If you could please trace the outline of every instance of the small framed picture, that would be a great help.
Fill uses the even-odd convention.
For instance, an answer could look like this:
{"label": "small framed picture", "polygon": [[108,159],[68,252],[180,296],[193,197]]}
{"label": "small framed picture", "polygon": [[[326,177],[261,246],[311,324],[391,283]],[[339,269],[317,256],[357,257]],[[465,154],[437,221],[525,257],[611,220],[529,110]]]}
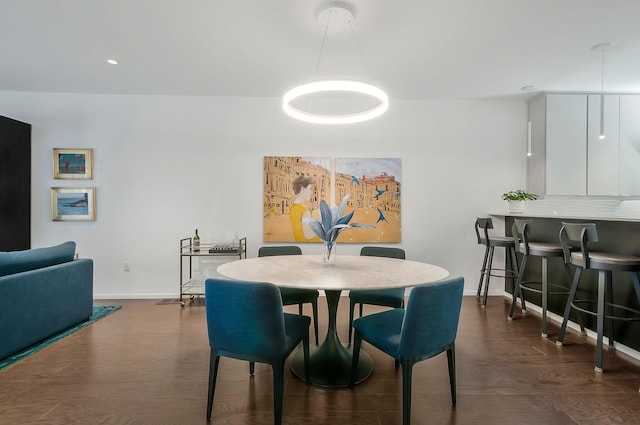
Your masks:
{"label": "small framed picture", "polygon": [[51,199],[52,221],[95,221],[96,214],[95,203],[95,188],[66,188],[56,187],[51,189]]}
{"label": "small framed picture", "polygon": [[92,149],[69,149],[53,148],[53,177],[56,179],[92,179],[92,169],[93,161]]}

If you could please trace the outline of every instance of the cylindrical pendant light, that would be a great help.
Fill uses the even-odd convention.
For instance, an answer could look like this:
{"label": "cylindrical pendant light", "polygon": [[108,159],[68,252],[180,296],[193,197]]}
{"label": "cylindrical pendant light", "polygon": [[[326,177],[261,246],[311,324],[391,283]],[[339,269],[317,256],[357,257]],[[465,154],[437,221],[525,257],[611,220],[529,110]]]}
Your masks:
{"label": "cylindrical pendant light", "polygon": [[602,140],[606,138],[605,134],[604,121],[604,110],[605,106],[604,89],[604,53],[605,49],[611,47],[611,43],[605,42],[606,43],[601,43],[592,47],[592,50],[601,50],[601,83],[600,106],[600,123],[599,138]]}

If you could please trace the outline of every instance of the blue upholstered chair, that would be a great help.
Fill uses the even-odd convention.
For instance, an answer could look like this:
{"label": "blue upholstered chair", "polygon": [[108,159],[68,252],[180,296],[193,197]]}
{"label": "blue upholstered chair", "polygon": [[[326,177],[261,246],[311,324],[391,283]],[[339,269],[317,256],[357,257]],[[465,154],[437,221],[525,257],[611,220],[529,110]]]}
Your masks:
{"label": "blue upholstered chair", "polygon": [[409,425],[411,416],[412,369],[415,363],[428,359],[446,351],[448,360],[449,376],[452,404],[456,404],[455,356],[455,343],[462,300],[464,281],[462,277],[416,286],[411,290],[405,310],[399,308],[370,315],[356,319],[353,324],[355,329],[351,383],[354,385],[361,344],[363,340],[399,361],[402,367],[403,405],[403,425]]}
{"label": "blue upholstered chair", "polygon": [[309,378],[309,335],[310,317],[284,313],[282,307],[281,297],[278,287],[270,283],[206,279],[205,286],[206,320],[208,329],[209,343],[211,348],[208,386],[207,421],[211,418],[215,388],[220,356],[249,361],[252,376],[254,362],[269,363],[273,370],[274,398],[274,424],[280,425],[282,420],[282,409],[285,361],[292,351],[302,342],[304,353],[305,375]]}
{"label": "blue upholstered chair", "polygon": [[[319,295],[319,291],[313,290],[290,288],[280,288],[283,305],[293,305],[297,304],[299,308],[299,314],[302,315],[303,303],[309,303],[312,305],[315,340],[315,344],[318,345],[318,318],[317,299]],[[297,246],[271,246],[269,247],[260,247],[258,251],[258,257],[286,255],[301,255],[303,251]]]}
{"label": "blue upholstered chair", "polygon": [[[359,304],[359,316],[361,317],[363,313],[363,304],[375,305],[396,308],[400,308],[404,306],[404,288],[390,288],[392,289],[360,290],[350,290],[349,295],[350,300],[349,331],[348,340],[351,344],[352,332],[352,328],[355,306]],[[371,246],[366,246],[361,249],[360,256],[372,256],[405,259],[405,250],[398,248]]]}

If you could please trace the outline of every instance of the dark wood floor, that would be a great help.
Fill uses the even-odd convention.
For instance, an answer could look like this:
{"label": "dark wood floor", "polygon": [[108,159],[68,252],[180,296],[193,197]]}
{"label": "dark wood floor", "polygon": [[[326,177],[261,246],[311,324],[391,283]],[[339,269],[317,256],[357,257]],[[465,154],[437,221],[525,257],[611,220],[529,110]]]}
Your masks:
{"label": "dark wood floor", "polygon": [[[206,334],[205,309],[201,306],[157,305],[155,300],[101,301],[97,304],[121,304],[122,309],[0,373],[0,424],[112,424],[159,425],[205,424],[206,388],[209,352]],[[555,346],[558,325],[551,325],[549,339],[540,338],[540,317],[532,312],[511,322],[506,320],[507,304],[502,297],[490,298],[487,310],[481,309],[476,297],[465,297],[457,342],[458,402],[456,408],[451,408],[445,354],[418,364],[414,368],[413,424],[640,424],[640,363],[620,353],[605,351],[605,374],[594,373],[594,347],[590,341],[570,331],[563,347]],[[284,424],[396,425],[401,423],[401,373],[395,370],[393,360],[366,346],[375,363],[374,375],[353,389],[325,389],[305,385],[289,372],[285,375]],[[270,366],[257,364],[254,378],[248,377],[248,363],[222,358],[213,415],[213,424],[272,425],[272,381]],[[341,335],[346,339],[348,302],[342,299],[338,316]],[[321,297],[321,324],[326,324],[326,305]],[[370,306],[364,313],[377,311]]]}

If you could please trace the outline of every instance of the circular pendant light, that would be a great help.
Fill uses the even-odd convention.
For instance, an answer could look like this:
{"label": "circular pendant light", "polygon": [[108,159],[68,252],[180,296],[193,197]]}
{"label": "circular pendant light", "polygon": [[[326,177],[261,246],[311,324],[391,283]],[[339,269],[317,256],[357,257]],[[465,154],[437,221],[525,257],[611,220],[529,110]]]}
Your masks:
{"label": "circular pendant light", "polygon": [[[302,121],[312,123],[334,125],[356,123],[366,121],[382,115],[389,107],[388,95],[381,89],[368,83],[352,80],[334,79],[336,80],[322,80],[308,83],[293,88],[284,95],[282,105],[283,109],[289,116]],[[374,100],[375,106],[369,107],[370,103],[363,109],[358,109],[354,112],[344,113],[313,112],[309,109],[305,111],[295,106],[292,102],[304,96],[313,96],[326,93],[330,93],[339,97],[355,98],[362,96],[368,97]],[[343,1],[328,1],[319,4],[316,10],[316,19],[326,21],[319,58],[316,68],[317,73],[323,56],[325,41],[330,24],[332,14],[340,18],[332,24],[334,30],[340,30],[340,24],[344,21],[342,29],[346,28],[350,30],[362,55],[359,43],[352,28],[351,23],[355,15],[355,9],[350,3]]]}
{"label": "circular pendant light", "polygon": [[[346,124],[362,122],[382,115],[388,108],[388,97],[384,91],[372,85],[361,82],[349,80],[327,80],[309,83],[293,88],[286,93],[283,98],[283,108],[286,113],[292,117],[305,122],[321,124]],[[291,102],[302,96],[317,94],[326,92],[333,92],[352,93],[364,95],[377,99],[380,102],[372,108],[358,112],[346,114],[323,114],[308,112],[304,111],[293,106]]]}

